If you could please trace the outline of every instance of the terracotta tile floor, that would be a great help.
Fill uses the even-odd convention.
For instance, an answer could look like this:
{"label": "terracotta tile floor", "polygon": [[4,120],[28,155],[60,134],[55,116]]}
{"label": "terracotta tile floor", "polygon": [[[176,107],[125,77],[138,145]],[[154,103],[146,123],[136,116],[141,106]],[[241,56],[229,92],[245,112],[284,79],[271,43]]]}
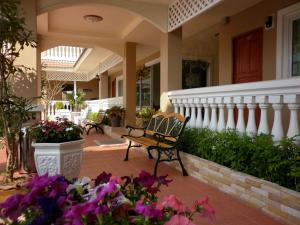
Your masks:
{"label": "terracotta tile floor", "polygon": [[[180,172],[164,164],[159,164],[158,175],[163,175],[168,174],[173,181],[167,188],[164,188],[160,194],[161,197],[165,196],[169,194],[174,194],[187,205],[191,206],[195,200],[204,196],[208,196],[211,204],[216,210],[216,218],[213,224],[220,225],[277,225],[282,224],[248,204],[219,191],[216,189],[191,177],[183,177]],[[105,147],[96,146],[93,140],[110,139],[106,135],[90,134],[86,140],[82,166],[80,176],[88,176],[92,178],[96,177],[100,172],[105,171],[110,172],[115,175],[122,176],[131,174],[136,175],[143,169],[152,173],[154,166],[154,160],[149,160],[142,152],[131,150],[128,162],[124,162],[123,159],[125,153],[126,145],[104,146]],[[194,222],[200,225],[207,225],[211,223],[202,218],[197,218]]]}
{"label": "terracotta tile floor", "polygon": [[[191,177],[183,177],[180,172],[164,164],[159,164],[158,175],[163,175],[168,174],[173,181],[167,188],[163,188],[160,197],[161,197],[171,194],[175,194],[181,201],[190,206],[192,205],[194,200],[198,199],[204,196],[208,196],[211,204],[216,210],[216,218],[213,224],[220,225],[278,225],[282,224],[248,204],[219,191],[216,189]],[[93,133],[85,138],[83,161],[80,176],[88,176],[94,179],[101,171],[106,171],[118,176],[129,175],[131,174],[136,175],[143,169],[150,172],[153,172],[154,164],[154,160],[149,160],[142,152],[132,150],[130,153],[130,157],[128,162],[124,162],[123,159],[125,153],[126,145],[122,144],[101,146],[97,146],[94,141],[109,141],[110,137]],[[5,162],[5,156],[4,151],[0,151],[0,169],[3,173]],[[196,218],[194,222],[200,225],[208,225],[212,223],[202,218]]]}

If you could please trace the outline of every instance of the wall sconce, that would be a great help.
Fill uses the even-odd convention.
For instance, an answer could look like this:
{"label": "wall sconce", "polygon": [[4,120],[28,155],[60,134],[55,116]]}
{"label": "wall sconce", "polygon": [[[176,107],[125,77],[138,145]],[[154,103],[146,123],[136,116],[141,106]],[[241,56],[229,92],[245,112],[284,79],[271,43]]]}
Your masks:
{"label": "wall sconce", "polygon": [[98,74],[97,73],[95,77],[96,79],[96,80],[100,81],[100,75]]}

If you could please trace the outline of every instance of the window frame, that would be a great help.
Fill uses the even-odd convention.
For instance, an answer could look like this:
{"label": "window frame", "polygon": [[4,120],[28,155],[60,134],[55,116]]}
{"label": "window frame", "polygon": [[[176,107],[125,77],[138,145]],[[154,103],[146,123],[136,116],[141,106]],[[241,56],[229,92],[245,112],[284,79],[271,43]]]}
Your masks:
{"label": "window frame", "polygon": [[292,73],[292,61],[293,27],[293,21],[300,19],[300,2],[295,4],[294,4],[278,11],[277,16],[277,37],[276,70],[276,79],[284,79],[293,78]]}

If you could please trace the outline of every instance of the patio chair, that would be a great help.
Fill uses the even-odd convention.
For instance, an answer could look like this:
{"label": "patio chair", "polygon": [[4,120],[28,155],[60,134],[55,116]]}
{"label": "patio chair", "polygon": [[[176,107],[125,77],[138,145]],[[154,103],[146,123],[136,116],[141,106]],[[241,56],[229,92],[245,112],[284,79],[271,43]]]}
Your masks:
{"label": "patio chair", "polygon": [[84,126],[84,130],[85,130],[87,135],[89,135],[89,133],[91,129],[95,129],[96,131],[96,132],[104,134],[103,128],[101,127],[105,124],[103,123],[106,117],[106,113],[102,111],[99,111],[97,115],[96,121],[92,122],[87,122]]}

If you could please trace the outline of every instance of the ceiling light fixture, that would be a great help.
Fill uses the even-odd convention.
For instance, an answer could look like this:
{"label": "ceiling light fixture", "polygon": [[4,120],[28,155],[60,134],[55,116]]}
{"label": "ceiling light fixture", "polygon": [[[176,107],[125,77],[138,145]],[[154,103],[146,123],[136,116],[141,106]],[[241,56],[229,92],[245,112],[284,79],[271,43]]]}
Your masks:
{"label": "ceiling light fixture", "polygon": [[97,15],[85,15],[84,18],[87,22],[93,23],[102,21],[103,19],[101,16]]}

